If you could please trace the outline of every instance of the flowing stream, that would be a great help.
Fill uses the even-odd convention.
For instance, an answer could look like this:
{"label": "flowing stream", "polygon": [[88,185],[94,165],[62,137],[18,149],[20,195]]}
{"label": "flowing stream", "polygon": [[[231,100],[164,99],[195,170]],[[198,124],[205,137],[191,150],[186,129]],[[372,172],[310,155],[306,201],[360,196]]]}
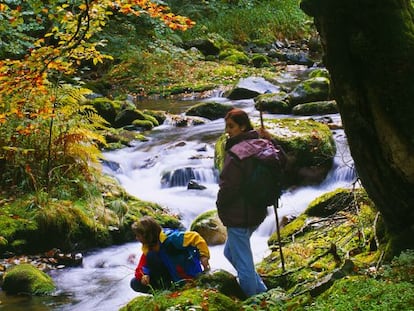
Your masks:
{"label": "flowing stream", "polygon": [[[106,158],[110,163],[119,165],[104,165],[105,172],[116,177],[127,191],[141,199],[158,203],[181,217],[183,225],[188,228],[195,217],[204,212],[215,208],[215,201],[218,188],[216,171],[213,167],[214,143],[224,130],[224,120],[220,119],[201,125],[186,127],[177,127],[168,122],[152,130],[148,135],[149,140],[145,142],[137,142],[134,146],[105,153]],[[21,298],[6,297],[0,290],[0,310],[87,310],[112,311],[117,310],[139,294],[129,289],[129,283],[140,255],[140,245],[137,241],[123,245],[111,247],[84,254],[83,266],[52,271],[51,275],[57,284],[58,290],[55,296],[44,298],[31,297]],[[343,130],[336,130],[334,134],[337,145],[337,153],[334,166],[323,183],[317,186],[299,188],[294,191],[285,193],[281,197],[278,212],[279,220],[284,216],[300,214],[313,199],[324,193],[342,186],[349,186],[355,179],[352,160],[349,154]],[[255,261],[259,262],[268,253],[267,238],[276,230],[274,208],[268,207],[269,215],[252,236],[252,245]],[[233,268],[223,255],[223,245],[211,247],[211,270],[222,269],[235,273]],[[228,101],[223,98],[213,98],[246,110],[254,120],[259,117],[254,108],[253,100]],[[187,184],[190,179],[196,179],[198,183],[206,187],[206,190],[187,190]],[[335,120],[340,121],[339,115],[329,115]],[[265,115],[265,117],[287,117],[278,115]],[[185,103],[182,104],[181,111],[185,110]]]}

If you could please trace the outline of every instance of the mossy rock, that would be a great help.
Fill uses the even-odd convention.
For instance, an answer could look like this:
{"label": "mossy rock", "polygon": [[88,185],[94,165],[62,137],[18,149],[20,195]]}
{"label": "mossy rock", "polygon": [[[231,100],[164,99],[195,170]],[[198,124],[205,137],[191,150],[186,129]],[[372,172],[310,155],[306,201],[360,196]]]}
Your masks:
{"label": "mossy rock", "polygon": [[214,162],[214,167],[220,172],[222,171],[224,163],[225,153],[225,145],[228,137],[224,134],[222,134],[216,141],[215,145]]}
{"label": "mossy rock", "polygon": [[308,207],[304,212],[309,216],[322,217],[326,217],[331,215],[341,210],[348,208],[354,199],[354,194],[350,189],[339,188],[335,190],[318,197],[309,203]]}
{"label": "mossy rock", "polygon": [[103,97],[99,97],[92,100],[92,105],[96,110],[98,114],[111,124],[114,124],[115,118],[120,108],[120,103],[116,101],[113,101],[107,98]]}
{"label": "mossy rock", "polygon": [[232,109],[232,107],[231,106],[215,102],[207,102],[205,103],[200,103],[195,105],[188,109],[185,113],[188,116],[197,116],[206,118],[210,120],[215,120],[220,118],[224,118],[228,111]]}
{"label": "mossy rock", "polygon": [[142,111],[146,115],[154,117],[157,120],[158,124],[158,125],[163,124],[166,119],[167,119],[167,115],[165,111],[152,110],[148,110],[146,109]]}
{"label": "mossy rock", "polygon": [[[327,125],[321,123],[310,119],[306,120],[301,120],[290,118],[286,118],[282,119],[265,119],[265,127],[278,142],[284,147],[285,151],[295,157],[296,165],[301,166],[319,166],[328,163],[332,163],[334,157],[336,153],[336,145],[332,133]],[[255,127],[259,127],[259,124],[255,124]]]}
{"label": "mossy rock", "polygon": [[248,64],[249,62],[249,57],[243,52],[233,48],[229,48],[224,50],[219,53],[219,59],[227,61],[231,63],[238,64]]}
{"label": "mossy rock", "polygon": [[217,245],[224,244],[227,237],[227,233],[226,229],[220,220],[217,213],[217,209],[214,209],[201,214],[191,223],[190,230],[198,232],[206,241],[208,245]]}
{"label": "mossy rock", "polygon": [[[280,144],[288,154],[289,162],[288,172],[284,181],[284,188],[296,185],[303,185],[316,184],[324,179],[331,168],[336,151],[336,145],[331,132],[327,125],[311,120],[301,120],[286,118],[284,119],[264,119],[265,127],[269,132]],[[221,171],[224,162],[226,135],[222,134],[216,142],[215,147],[215,156],[214,163],[216,168]],[[259,128],[259,124],[254,123],[255,128]]]}
{"label": "mossy rock", "polygon": [[311,70],[309,73],[309,78],[322,77],[326,77],[324,78],[330,79],[330,75],[328,70],[325,68],[318,68]]}
{"label": "mossy rock", "polygon": [[154,116],[150,114],[148,114],[144,112],[143,111],[145,119],[145,120],[150,121],[152,123],[153,127],[159,126],[160,124],[157,118]]}
{"label": "mossy rock", "polygon": [[154,125],[151,121],[147,120],[134,120],[132,123],[135,129],[150,130],[154,127]]}
{"label": "mossy rock", "polygon": [[345,209],[349,209],[356,199],[364,202],[370,204],[366,193],[363,189],[359,189],[355,190],[343,188],[339,188],[324,194],[316,198],[310,202],[307,209],[303,212],[309,216],[318,217],[327,217],[337,212]]}
{"label": "mossy rock", "polygon": [[253,54],[251,58],[251,62],[253,65],[253,66],[258,68],[263,67],[269,66],[270,62],[269,61],[269,57],[265,56],[267,55],[259,54]]}
{"label": "mossy rock", "polygon": [[[336,202],[335,214],[327,213],[326,217],[309,216],[307,212],[302,214],[280,230],[283,255],[284,259],[286,272],[281,269],[281,259],[278,239],[276,232],[267,240],[272,253],[257,266],[268,287],[273,288],[280,286],[284,288],[288,294],[296,292],[306,292],[313,288],[320,290],[318,283],[326,278],[331,279],[339,268],[345,275],[361,269],[366,269],[378,262],[381,252],[381,246],[373,242],[378,236],[375,228],[380,222],[377,218],[377,212],[363,189],[357,189],[353,194],[354,201],[350,204],[347,191],[337,190],[341,194],[346,193],[347,200],[340,200]],[[351,261],[356,266],[346,272],[344,268],[347,261]],[[333,190],[331,197],[335,197]],[[327,286],[333,284],[328,281]]]}
{"label": "mossy rock", "polygon": [[208,289],[193,288],[179,291],[170,292],[172,291],[157,292],[153,295],[138,296],[126,305],[119,310],[121,311],[156,310],[204,310],[227,311],[237,311],[241,310],[241,305],[240,303],[221,293],[214,289]]}
{"label": "mossy rock", "polygon": [[261,94],[254,98],[255,108],[260,111],[263,111],[275,114],[279,114],[290,113],[291,109],[287,101],[287,92],[282,91],[275,93],[269,93]]}
{"label": "mossy rock", "polygon": [[225,295],[233,298],[242,300],[246,298],[246,297],[238,282],[236,277],[230,273],[224,270],[218,270],[211,273],[206,273],[199,276],[195,281],[196,287],[216,289],[221,293]]}
{"label": "mossy rock", "polygon": [[147,137],[139,133],[134,131],[130,131],[122,128],[114,129],[116,128],[109,128],[102,133],[106,140],[107,144],[105,147],[106,150],[112,150],[121,148],[127,146],[131,146],[133,141],[146,141]]}
{"label": "mossy rock", "polygon": [[119,128],[120,127],[131,125],[133,121],[137,120],[145,120],[145,116],[143,112],[137,109],[133,108],[128,108],[121,110],[116,116],[114,122],[115,126]]}
{"label": "mossy rock", "polygon": [[338,113],[338,109],[336,103],[337,102],[333,100],[331,101],[323,101],[311,102],[297,105],[292,109],[292,113],[295,115],[304,115],[302,116],[314,115],[333,114]]}
{"label": "mossy rock", "polygon": [[3,283],[2,288],[6,293],[11,294],[18,294],[22,293],[34,295],[48,295],[52,293],[56,288],[55,284],[50,276],[36,268],[30,264],[22,264],[14,266],[7,270],[5,274]]}
{"label": "mossy rock", "polygon": [[314,77],[301,82],[289,93],[288,100],[289,105],[293,108],[294,106],[308,102],[320,101],[329,100],[330,92],[330,80],[325,77]]}

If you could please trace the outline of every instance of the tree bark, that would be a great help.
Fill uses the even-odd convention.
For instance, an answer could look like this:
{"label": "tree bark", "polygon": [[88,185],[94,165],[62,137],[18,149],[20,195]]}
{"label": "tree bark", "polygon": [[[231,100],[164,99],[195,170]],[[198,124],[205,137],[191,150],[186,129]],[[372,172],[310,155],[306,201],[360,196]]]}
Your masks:
{"label": "tree bark", "polygon": [[324,64],[330,73],[333,92],[338,106],[353,159],[362,184],[382,215],[388,234],[389,242],[387,251],[388,255],[394,255],[405,249],[414,249],[414,57],[414,12],[410,0],[302,0],[301,7],[303,11],[314,18],[315,24],[320,35],[324,52]]}

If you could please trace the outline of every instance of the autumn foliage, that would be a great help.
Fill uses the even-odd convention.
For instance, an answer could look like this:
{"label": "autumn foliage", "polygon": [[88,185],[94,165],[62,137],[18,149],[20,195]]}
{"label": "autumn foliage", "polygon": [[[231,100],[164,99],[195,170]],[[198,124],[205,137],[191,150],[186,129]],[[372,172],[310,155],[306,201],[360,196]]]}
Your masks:
{"label": "autumn foliage", "polygon": [[98,164],[100,156],[99,146],[105,144],[103,137],[98,134],[96,130],[105,126],[105,121],[96,114],[93,108],[86,104],[85,95],[90,91],[61,82],[75,74],[82,63],[87,62],[96,65],[111,57],[100,52],[98,48],[106,43],[95,39],[95,35],[102,31],[108,21],[114,13],[138,16],[145,14],[162,21],[170,28],[176,30],[186,30],[195,23],[185,17],[172,14],[168,8],[149,1],[139,0],[125,0],[111,1],[107,0],[59,1],[37,1],[5,1],[0,4],[0,173],[0,188],[28,191],[43,191],[66,177],[70,179],[77,175],[88,176],[94,163]]}

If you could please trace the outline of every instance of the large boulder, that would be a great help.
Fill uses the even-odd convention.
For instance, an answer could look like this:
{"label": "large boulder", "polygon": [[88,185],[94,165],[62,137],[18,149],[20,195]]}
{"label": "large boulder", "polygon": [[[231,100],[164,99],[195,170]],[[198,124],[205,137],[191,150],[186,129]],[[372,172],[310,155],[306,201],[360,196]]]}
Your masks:
{"label": "large boulder", "polygon": [[265,111],[269,113],[280,114],[291,113],[291,109],[287,101],[288,95],[285,91],[279,91],[275,93],[271,93],[261,94],[254,98],[255,108],[260,111]]}
{"label": "large boulder", "polygon": [[189,108],[185,113],[188,116],[196,116],[205,118],[211,120],[215,120],[220,118],[224,118],[228,111],[232,109],[232,106],[227,105],[215,102],[204,102],[195,105]]}
{"label": "large boulder", "polygon": [[190,230],[198,232],[206,241],[208,245],[217,245],[224,244],[226,240],[227,236],[226,229],[220,220],[217,213],[216,209],[205,212],[200,215],[195,219],[191,225]]}
{"label": "large boulder", "polygon": [[313,77],[298,84],[289,94],[288,100],[289,104],[292,108],[297,105],[309,102],[329,100],[330,94],[330,80],[325,77]]}
{"label": "large boulder", "polygon": [[[274,139],[276,139],[286,152],[288,157],[288,164],[283,187],[286,188],[297,186],[311,185],[318,184],[324,180],[332,166],[336,151],[336,147],[332,133],[327,125],[311,120],[301,120],[288,118],[282,119],[265,119],[264,122],[265,127],[270,133]],[[221,172],[224,160],[224,148],[226,140],[225,133],[216,141],[215,150],[215,167]],[[254,125],[259,128],[259,123]]]}
{"label": "large boulder", "polygon": [[194,48],[198,49],[204,56],[214,55],[218,55],[220,51],[220,49],[214,41],[209,39],[194,39],[196,40],[192,40],[186,41],[182,43],[182,47],[187,50]]}
{"label": "large boulder", "polygon": [[292,109],[292,113],[295,115],[314,115],[333,114],[338,113],[338,109],[336,103],[336,101],[332,100],[330,101],[323,101],[311,102],[297,105]]}
{"label": "large boulder", "polygon": [[280,88],[261,77],[249,77],[244,79],[240,79],[236,86],[226,94],[226,97],[232,100],[249,99],[254,98],[261,94],[270,93],[274,93],[279,92]]}

